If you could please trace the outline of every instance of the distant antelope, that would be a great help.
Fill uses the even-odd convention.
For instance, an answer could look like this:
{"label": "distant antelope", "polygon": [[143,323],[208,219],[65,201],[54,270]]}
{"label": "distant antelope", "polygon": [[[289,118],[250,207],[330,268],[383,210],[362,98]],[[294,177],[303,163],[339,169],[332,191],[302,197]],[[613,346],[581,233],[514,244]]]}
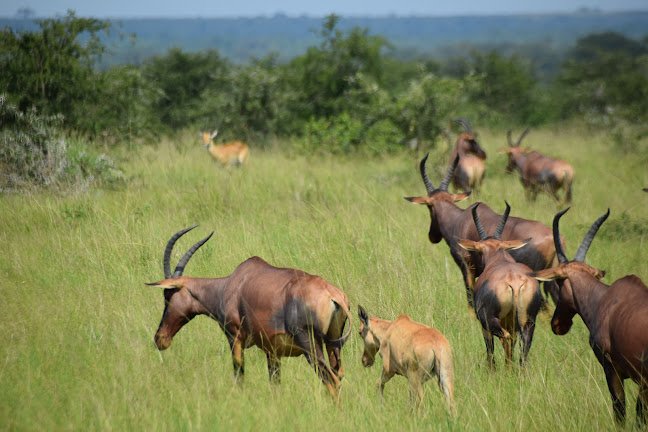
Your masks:
{"label": "distant antelope", "polygon": [[[624,379],[632,379],[639,387],[636,408],[637,422],[645,427],[648,405],[648,288],[636,275],[629,275],[617,280],[609,286],[599,281],[606,273],[584,263],[585,256],[598,230],[609,215],[609,210],[597,219],[588,231],[573,260],[569,262],[560,242],[556,240],[557,255],[560,263],[557,267],[536,272],[534,276],[541,280],[562,279],[559,300],[551,322],[552,331],[558,335],[564,335],[572,328],[574,314],[579,314],[590,332],[589,343],[605,374],[609,391],[611,395],[615,420],[619,423],[625,422],[626,408],[625,402]],[[553,224],[554,239],[559,239],[559,220],[568,208],[556,214]]]}
{"label": "distant antelope", "polygon": [[[500,150],[499,153],[508,154],[509,158],[506,170],[510,173],[517,169],[528,199],[535,200],[539,191],[544,190],[551,194],[560,206],[572,202],[572,187],[574,172],[572,166],[563,160],[551,158],[534,151],[520,147],[520,143],[530,129],[526,128],[519,137],[515,143],[513,143],[511,130],[507,131],[507,138],[509,146]],[[558,192],[562,188],[565,195],[560,199]]]}
{"label": "distant antelope", "polygon": [[360,329],[359,333],[364,343],[364,352],[362,358],[362,364],[366,367],[372,366],[377,352],[383,360],[383,368],[381,376],[376,384],[380,391],[380,397],[382,402],[385,384],[395,375],[401,375],[408,379],[410,386],[410,399],[414,408],[419,408],[423,398],[423,383],[436,375],[440,389],[444,394],[448,408],[453,411],[454,378],[452,353],[448,340],[438,330],[413,321],[409,316],[402,314],[394,321],[387,321],[374,317],[370,318],[362,306],[358,306],[358,313],[360,320]]}
{"label": "distant antelope", "polygon": [[465,132],[459,135],[456,141],[455,147],[450,158],[451,164],[459,154],[459,163],[452,179],[453,185],[455,189],[467,192],[480,188],[485,172],[485,165],[483,161],[486,157],[486,154],[480,146],[472,129],[470,122],[464,118],[453,118],[452,120],[463,126]]}
{"label": "distant antelope", "polygon": [[487,351],[487,362],[491,368],[495,368],[493,335],[500,338],[505,351],[506,364],[512,363],[512,352],[515,346],[517,332],[521,337],[520,365],[524,366],[532,343],[536,318],[542,303],[542,298],[537,280],[529,275],[532,271],[527,265],[516,262],[508,252],[525,246],[531,239],[502,241],[500,238],[510,211],[510,206],[506,202],[506,210],[492,236],[488,236],[480,221],[477,211],[478,204],[472,208],[472,216],[481,241],[460,240],[459,245],[467,250],[479,252],[483,257],[485,266],[474,287],[475,313],[481,324]]}
{"label": "distant antelope", "polygon": [[[217,321],[227,338],[231,348],[235,377],[242,378],[244,371],[244,349],[255,345],[266,353],[270,381],[278,383],[280,376],[280,358],[304,355],[326,386],[332,396],[337,397],[343,375],[340,352],[351,331],[351,320],[348,298],[342,291],[322,278],[294,269],[273,267],[259,257],[249,258],[237,267],[230,276],[208,279],[182,276],[183,271],[194,252],[208,240],[210,236],[195,244],[180,260],[173,275],[170,270],[170,257],[175,241],[195,226],[181,231],[172,236],[165,249],[163,263],[165,280],[147,284],[164,289],[165,306],[162,318],[155,336],[155,343],[159,350],[165,350],[171,345],[174,335],[187,323],[197,315],[206,315]],[[322,345],[326,346],[330,366],[326,363]],[[343,328],[349,318],[349,327],[343,335]]]}
{"label": "distant antelope", "polygon": [[246,163],[249,155],[249,149],[247,145],[240,141],[236,141],[221,145],[216,145],[213,140],[218,135],[218,130],[214,129],[209,132],[205,130],[201,131],[199,135],[201,136],[203,146],[208,148],[208,150],[213,159],[223,165],[240,165]]}
{"label": "distant antelope", "polygon": [[[448,186],[459,159],[458,155],[447,171],[439,187],[435,188],[428,176],[425,165],[428,155],[420,161],[420,172],[427,191],[427,196],[419,197],[404,197],[413,204],[426,205],[429,209],[431,221],[428,236],[430,242],[435,244],[444,239],[448,246],[452,257],[462,273],[469,305],[473,306],[473,287],[476,279],[482,272],[484,268],[483,258],[476,252],[467,251],[458,245],[459,238],[478,241],[480,238],[469,210],[477,204],[470,206],[465,210],[460,208],[455,203],[466,199],[470,193],[448,193]],[[511,240],[531,237],[531,241],[525,246],[510,252],[514,259],[529,266],[532,270],[540,270],[557,264],[551,229],[539,222],[511,216],[502,234],[502,240]],[[486,230],[493,231],[501,217],[482,202],[478,209],[479,216]],[[546,294],[557,300],[557,283],[551,282],[544,285]]]}

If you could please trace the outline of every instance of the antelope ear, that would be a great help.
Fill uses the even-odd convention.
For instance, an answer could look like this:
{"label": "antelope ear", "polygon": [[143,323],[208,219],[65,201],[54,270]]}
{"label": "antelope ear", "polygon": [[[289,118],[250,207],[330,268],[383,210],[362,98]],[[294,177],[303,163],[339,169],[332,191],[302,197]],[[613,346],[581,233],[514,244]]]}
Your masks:
{"label": "antelope ear", "polygon": [[477,244],[477,242],[471,240],[465,239],[463,239],[458,241],[458,245],[463,248],[469,251],[478,251]]}
{"label": "antelope ear", "polygon": [[218,134],[218,130],[214,130],[210,136],[210,139],[214,139],[217,135]]}
{"label": "antelope ear", "polygon": [[557,268],[550,268],[534,272],[529,274],[529,276],[534,278],[539,281],[551,281],[557,279],[561,279],[557,270]]}
{"label": "antelope ear", "polygon": [[368,326],[369,324],[369,317],[367,313],[364,308],[360,305],[358,305],[358,314],[359,318],[363,324]]}
{"label": "antelope ear", "polygon": [[532,239],[533,238],[527,238],[527,239],[519,241],[508,241],[503,243],[506,243],[505,249],[508,250],[515,250],[523,247],[527,245]]}
{"label": "antelope ear", "polygon": [[166,280],[150,283],[146,283],[146,285],[158,288],[167,289],[177,289],[182,288],[182,285],[178,283],[173,283]]}
{"label": "antelope ear", "polygon": [[426,196],[427,197],[404,197],[406,200],[415,204],[423,205],[427,205],[431,204],[431,202],[430,197]]}
{"label": "antelope ear", "polygon": [[502,148],[497,151],[497,153],[502,154],[509,154],[511,153],[510,148]]}
{"label": "antelope ear", "polygon": [[452,198],[454,202],[458,202],[462,201],[466,199],[471,195],[472,191],[469,191],[467,192],[455,194],[452,194],[451,197]]}

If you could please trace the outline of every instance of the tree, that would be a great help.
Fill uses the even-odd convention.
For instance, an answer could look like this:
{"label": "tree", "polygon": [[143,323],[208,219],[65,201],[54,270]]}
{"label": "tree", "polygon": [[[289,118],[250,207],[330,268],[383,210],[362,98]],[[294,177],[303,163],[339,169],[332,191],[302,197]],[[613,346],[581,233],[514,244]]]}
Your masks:
{"label": "tree", "polygon": [[68,126],[77,126],[84,115],[83,110],[76,110],[77,103],[82,100],[93,100],[96,96],[95,75],[94,64],[106,50],[100,38],[102,32],[109,33],[111,22],[92,18],[78,18],[73,11],[68,11],[67,16],[61,19],[47,19],[39,22],[40,32],[15,32],[10,28],[0,29],[0,68],[3,72],[0,76],[0,91],[6,92],[9,101],[16,103],[20,111],[26,111],[33,106],[44,115],[64,114]]}

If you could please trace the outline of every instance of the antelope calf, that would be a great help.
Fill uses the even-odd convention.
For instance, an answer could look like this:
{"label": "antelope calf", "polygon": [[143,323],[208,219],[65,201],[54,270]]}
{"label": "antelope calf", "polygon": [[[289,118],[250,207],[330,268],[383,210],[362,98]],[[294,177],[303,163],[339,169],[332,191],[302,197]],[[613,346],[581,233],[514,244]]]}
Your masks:
{"label": "antelope calf", "polygon": [[[511,130],[507,131],[508,146],[498,151],[509,156],[507,169],[509,173],[517,169],[528,199],[535,200],[538,192],[542,190],[550,193],[559,205],[572,202],[572,187],[574,171],[571,165],[563,160],[551,158],[534,151],[519,146],[521,142],[530,129],[526,128],[514,144],[511,135]],[[564,192],[563,199],[559,197],[558,192],[561,188]]]}
{"label": "antelope calf", "polygon": [[456,190],[462,190],[465,192],[469,192],[480,187],[485,173],[485,165],[483,161],[486,159],[486,154],[480,146],[472,129],[470,122],[463,118],[453,118],[452,120],[457,122],[463,126],[465,130],[457,139],[455,146],[450,158],[451,163],[458,155],[460,159],[452,179],[453,185]]}
{"label": "antelope calf", "polygon": [[536,317],[542,303],[542,298],[537,280],[529,275],[532,271],[527,265],[516,262],[507,251],[518,249],[527,244],[531,239],[502,241],[500,238],[510,211],[509,203],[493,235],[489,237],[481,223],[477,211],[477,205],[471,209],[474,222],[480,237],[480,241],[460,240],[458,244],[466,250],[475,251],[483,256],[485,267],[474,286],[474,306],[476,315],[481,324],[487,351],[487,362],[491,368],[495,368],[493,335],[500,338],[504,349],[507,365],[512,363],[512,352],[515,345],[517,332],[521,336],[520,366],[524,366],[531,346],[535,327]]}
{"label": "antelope calf", "polygon": [[369,367],[374,364],[376,352],[380,355],[383,361],[383,368],[381,376],[376,384],[380,391],[380,399],[383,400],[384,385],[395,375],[401,375],[408,379],[410,386],[410,399],[414,408],[419,408],[423,398],[423,383],[436,375],[440,389],[444,394],[448,408],[452,411],[454,406],[453,398],[454,386],[453,360],[450,346],[448,340],[438,330],[413,321],[409,316],[403,314],[393,321],[388,321],[373,317],[369,317],[363,307],[359,306],[358,313],[360,320],[360,329],[359,333],[364,342],[364,352],[362,358],[362,366]]}
{"label": "antelope calf", "polygon": [[[605,374],[609,391],[611,395],[615,420],[619,423],[625,422],[625,400],[624,381],[629,378],[639,385],[639,392],[636,404],[637,422],[645,428],[648,405],[648,287],[635,275],[626,276],[617,280],[609,286],[600,282],[605,272],[584,263],[585,256],[599,228],[609,215],[609,210],[596,220],[587,233],[573,260],[569,262],[560,241],[556,240],[557,255],[560,263],[557,267],[536,272],[535,277],[542,280],[558,279],[563,281],[561,286],[559,300],[551,322],[552,331],[558,335],[564,335],[570,331],[575,313],[580,315],[590,333],[589,343]],[[559,239],[559,220],[569,208],[555,215],[553,226],[554,239]]]}
{"label": "antelope calf", "polygon": [[236,141],[221,145],[216,145],[213,140],[218,135],[218,130],[214,129],[210,131],[203,130],[199,135],[201,136],[203,146],[207,148],[213,159],[225,166],[232,165],[240,165],[246,163],[249,155],[249,149],[247,145],[240,141]]}
{"label": "antelope calf", "polygon": [[[483,258],[479,253],[465,250],[458,245],[458,239],[480,241],[470,210],[478,205],[474,204],[465,210],[458,207],[455,203],[466,199],[470,193],[452,194],[448,192],[448,186],[459,160],[458,155],[447,171],[438,188],[433,185],[428,176],[425,165],[428,155],[420,161],[420,172],[427,191],[427,197],[404,197],[413,204],[427,205],[431,220],[428,236],[431,243],[435,244],[444,239],[449,248],[451,256],[462,273],[469,305],[473,307],[473,289],[476,277],[480,276],[484,269]],[[551,229],[539,222],[512,216],[501,234],[504,241],[531,237],[530,242],[522,248],[509,251],[515,260],[527,265],[533,270],[541,270],[557,264]],[[501,217],[490,209],[488,205],[481,203],[478,210],[480,219],[487,230],[493,231]],[[557,300],[557,283],[549,282],[544,285],[546,294]]]}
{"label": "antelope calf", "polygon": [[[280,378],[280,358],[304,355],[326,386],[332,396],[337,397],[343,375],[341,364],[340,351],[351,331],[351,320],[348,298],[342,291],[318,276],[311,275],[300,270],[274,267],[258,257],[249,258],[237,267],[231,275],[219,278],[198,278],[182,276],[183,271],[191,257],[212,235],[195,244],[183,257],[172,275],[169,264],[171,253],[176,240],[196,226],[181,231],[172,236],[165,249],[163,263],[165,280],[147,284],[164,290],[165,308],[154,340],[159,350],[166,350],[171,344],[174,336],[182,327],[197,315],[206,315],[217,321],[227,338],[231,348],[235,377],[240,380],[244,373],[244,349],[255,345],[266,353],[269,374],[271,381],[278,383]],[[329,364],[325,360],[322,344],[326,346]],[[342,334],[348,317],[350,327]]]}

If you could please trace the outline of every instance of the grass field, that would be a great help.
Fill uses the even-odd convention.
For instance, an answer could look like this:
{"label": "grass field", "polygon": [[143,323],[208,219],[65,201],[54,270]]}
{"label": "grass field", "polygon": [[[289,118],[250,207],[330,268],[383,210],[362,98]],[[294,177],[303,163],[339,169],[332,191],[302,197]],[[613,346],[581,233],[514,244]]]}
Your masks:
{"label": "grass field", "polygon": [[[426,193],[413,155],[400,155],[381,159],[296,157],[280,151],[252,151],[247,168],[224,170],[214,164],[191,133],[181,143],[163,142],[158,149],[146,148],[123,164],[130,183],[125,190],[88,192],[62,196],[45,193],[0,196],[0,299],[0,430],[355,430],[588,430],[602,430],[614,428],[610,399],[602,371],[589,347],[587,330],[578,317],[570,334],[558,338],[550,331],[548,314],[540,314],[527,369],[504,367],[502,347],[496,343],[497,372],[487,370],[480,327],[467,308],[461,277],[444,243],[433,245],[428,242],[429,212],[402,199]],[[457,417],[448,416],[437,383],[427,382],[424,405],[419,415],[410,413],[407,381],[399,376],[386,386],[384,407],[380,405],[374,385],[382,367],[379,359],[371,370],[361,366],[362,344],[355,331],[342,351],[344,370],[341,410],[337,408],[303,357],[283,360],[282,385],[275,388],[268,383],[264,353],[254,347],[246,351],[246,381],[239,387],[233,381],[229,344],[214,321],[200,316],[182,329],[167,352],[158,352],[152,341],[163,310],[163,293],[143,284],[163,278],[162,255],[167,239],[180,229],[197,223],[201,226],[178,241],[172,266],[195,241],[215,230],[213,238],[195,254],[184,274],[209,278],[228,275],[245,259],[256,254],[276,266],[295,267],[324,277],[348,293],[354,314],[358,304],[382,318],[393,319],[402,312],[443,332],[454,347]],[[573,209],[560,221],[570,259],[591,223],[609,207],[612,215],[602,227],[588,254],[588,263],[607,271],[606,284],[632,272],[648,282],[648,195],[640,189],[648,186],[647,154],[616,156],[605,138],[574,130],[532,131],[524,144],[571,161],[576,171]],[[528,204],[517,177],[504,175],[505,157],[495,152],[506,142],[503,134],[482,133],[481,141],[488,155],[487,177],[482,192],[459,206],[480,200],[501,212],[507,198],[513,214],[551,224],[557,206],[546,196]],[[428,168],[433,182],[438,185],[446,158],[438,148],[430,157]],[[636,385],[626,382],[629,427],[634,424]]]}

